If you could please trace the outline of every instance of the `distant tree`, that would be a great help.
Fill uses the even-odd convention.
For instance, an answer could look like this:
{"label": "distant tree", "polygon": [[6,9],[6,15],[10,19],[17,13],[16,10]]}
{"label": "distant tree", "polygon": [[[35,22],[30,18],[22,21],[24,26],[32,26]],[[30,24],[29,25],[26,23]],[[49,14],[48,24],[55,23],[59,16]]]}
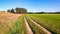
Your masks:
{"label": "distant tree", "polygon": [[27,9],[24,9],[24,13],[27,13]]}
{"label": "distant tree", "polygon": [[16,12],[17,13],[21,13],[21,12],[20,8],[15,8]]}
{"label": "distant tree", "polygon": [[60,11],[56,11],[58,12],[55,12],[55,14],[60,14]]}
{"label": "distant tree", "polygon": [[37,12],[34,14],[44,14],[46,12]]}
{"label": "distant tree", "polygon": [[32,12],[26,12],[29,14],[35,14]]}
{"label": "distant tree", "polygon": [[11,12],[12,11],[8,9],[7,12]]}
{"label": "distant tree", "polygon": [[27,14],[27,10],[25,8],[21,8],[21,13],[25,14],[26,12]]}
{"label": "distant tree", "polygon": [[11,13],[15,13],[14,9],[11,9]]}
{"label": "distant tree", "polygon": [[5,12],[7,11],[3,11],[1,12]]}
{"label": "distant tree", "polygon": [[16,8],[15,11],[16,9],[16,13],[21,14],[23,14],[27,13],[27,10],[24,8]]}

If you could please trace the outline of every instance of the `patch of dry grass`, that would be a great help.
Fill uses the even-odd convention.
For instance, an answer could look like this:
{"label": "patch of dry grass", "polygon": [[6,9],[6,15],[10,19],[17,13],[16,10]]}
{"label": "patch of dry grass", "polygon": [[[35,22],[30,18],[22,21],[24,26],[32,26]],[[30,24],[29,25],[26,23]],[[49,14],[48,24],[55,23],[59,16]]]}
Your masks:
{"label": "patch of dry grass", "polygon": [[20,14],[16,14],[5,12],[0,12],[0,27],[1,25],[2,29],[0,29],[0,34],[5,34],[5,32],[9,29],[7,28],[11,28],[14,24],[16,19],[20,17],[22,15]]}

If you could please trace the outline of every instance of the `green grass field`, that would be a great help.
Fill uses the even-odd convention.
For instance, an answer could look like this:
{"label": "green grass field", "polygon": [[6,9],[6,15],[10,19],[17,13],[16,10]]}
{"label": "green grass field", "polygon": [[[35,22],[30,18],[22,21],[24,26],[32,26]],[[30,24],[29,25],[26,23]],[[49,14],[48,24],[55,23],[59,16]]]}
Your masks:
{"label": "green grass field", "polygon": [[46,34],[46,32],[45,32],[40,28],[37,26],[32,22],[31,21],[31,20],[27,18],[27,20],[34,34]]}
{"label": "green grass field", "polygon": [[54,34],[60,34],[60,14],[27,14],[27,16],[32,18],[34,20],[39,24]]}

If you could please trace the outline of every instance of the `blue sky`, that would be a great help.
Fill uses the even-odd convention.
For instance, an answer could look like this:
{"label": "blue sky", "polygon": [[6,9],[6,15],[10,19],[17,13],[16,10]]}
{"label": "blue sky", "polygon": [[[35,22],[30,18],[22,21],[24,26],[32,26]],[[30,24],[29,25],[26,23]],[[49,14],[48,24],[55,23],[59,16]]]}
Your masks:
{"label": "blue sky", "polygon": [[3,10],[7,11],[5,10],[14,8],[15,10],[16,7],[20,7],[25,8],[29,11],[27,12],[42,12],[40,11],[47,12],[55,12],[60,11],[60,0],[0,0],[0,11],[5,11]]}

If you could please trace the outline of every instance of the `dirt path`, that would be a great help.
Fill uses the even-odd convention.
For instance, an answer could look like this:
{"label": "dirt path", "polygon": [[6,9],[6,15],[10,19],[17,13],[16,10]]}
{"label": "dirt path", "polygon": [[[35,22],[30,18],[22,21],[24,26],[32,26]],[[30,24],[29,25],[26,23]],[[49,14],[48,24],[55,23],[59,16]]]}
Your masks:
{"label": "dirt path", "polygon": [[50,32],[46,29],[40,25],[35,22],[35,21],[28,17],[27,18],[29,19],[36,25],[40,28],[45,32],[48,34],[53,34]]}
{"label": "dirt path", "polygon": [[24,18],[26,26],[26,27],[28,31],[27,30],[28,33],[29,34],[33,34],[33,33],[25,17]]}

